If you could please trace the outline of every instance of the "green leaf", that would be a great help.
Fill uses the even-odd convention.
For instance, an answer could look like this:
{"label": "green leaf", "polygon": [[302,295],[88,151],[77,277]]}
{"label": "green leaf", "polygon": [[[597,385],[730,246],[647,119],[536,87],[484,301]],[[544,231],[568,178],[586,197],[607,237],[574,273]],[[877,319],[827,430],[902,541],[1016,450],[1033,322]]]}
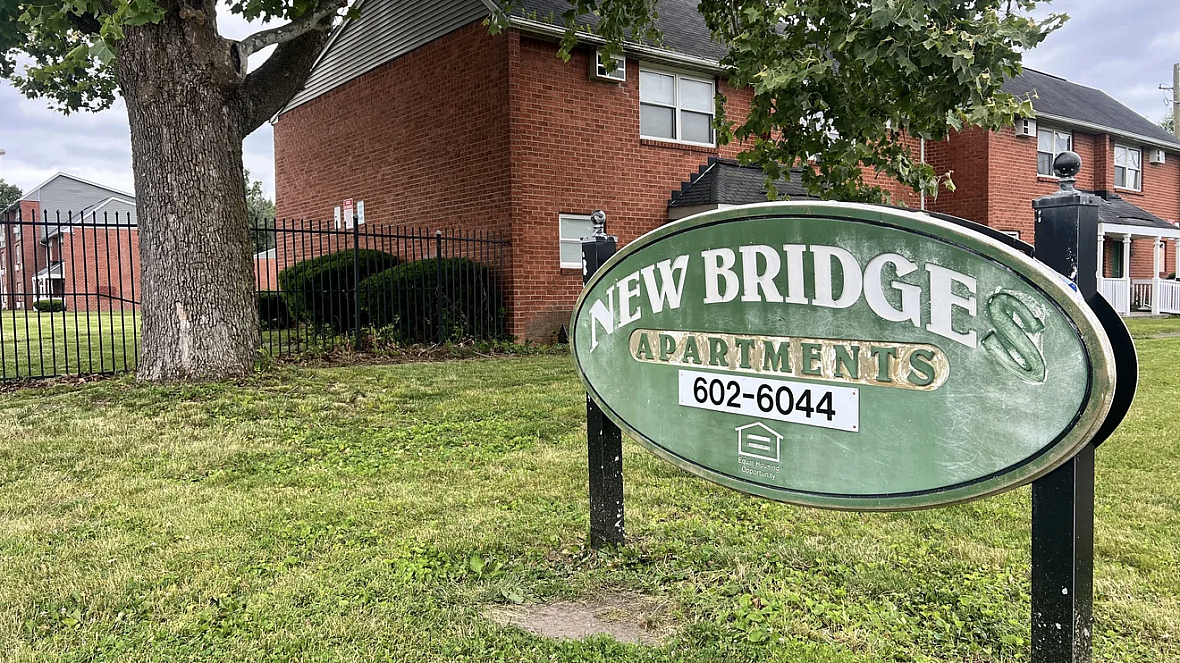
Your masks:
{"label": "green leaf", "polygon": [[115,54],[105,40],[98,40],[89,48],[89,55],[92,57],[105,64],[112,62],[115,58]]}

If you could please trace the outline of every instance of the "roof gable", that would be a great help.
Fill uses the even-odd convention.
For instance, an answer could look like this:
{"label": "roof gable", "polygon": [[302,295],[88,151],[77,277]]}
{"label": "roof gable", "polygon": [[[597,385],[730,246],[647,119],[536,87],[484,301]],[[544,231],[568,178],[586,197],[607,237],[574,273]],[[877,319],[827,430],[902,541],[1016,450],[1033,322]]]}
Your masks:
{"label": "roof gable", "polygon": [[359,18],[345,21],[334,33],[317,60],[305,85],[279,113],[284,113],[452,31],[488,15],[489,11],[483,0],[430,0],[426,2],[408,2],[401,0],[362,0],[355,5],[360,14]]}
{"label": "roof gable", "polygon": [[1122,134],[1129,138],[1142,140],[1151,144],[1180,150],[1180,140],[1152,122],[1098,89],[1077,84],[1062,78],[1031,69],[1025,68],[1022,74],[1006,80],[1002,86],[1005,91],[1019,96],[1035,92],[1033,107],[1039,115],[1050,116],[1046,120],[1058,118],[1088,125],[1096,129],[1106,129],[1115,135]]}
{"label": "roof gable", "polygon": [[45,199],[44,192],[52,192],[64,189],[92,192],[96,195],[95,201],[115,196],[135,201],[135,195],[105,185],[90,181],[68,173],[58,172],[25,193],[20,200],[41,201]]}

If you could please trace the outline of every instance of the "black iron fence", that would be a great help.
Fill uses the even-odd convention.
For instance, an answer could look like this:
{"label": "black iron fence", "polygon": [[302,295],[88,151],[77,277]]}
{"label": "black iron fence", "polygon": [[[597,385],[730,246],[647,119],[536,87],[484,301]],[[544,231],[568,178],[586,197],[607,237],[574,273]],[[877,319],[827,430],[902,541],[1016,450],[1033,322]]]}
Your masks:
{"label": "black iron fence", "polygon": [[15,210],[0,214],[0,379],[17,379],[109,373],[134,369],[139,346],[139,256],[138,235],[132,215],[123,211],[91,211],[87,213],[47,213],[38,218],[26,218]]}
{"label": "black iron fence", "polygon": [[[278,221],[267,222],[251,229],[256,250],[254,263],[263,352],[276,356],[328,350],[498,338],[505,335],[505,271],[508,241],[488,231],[442,232],[423,228],[355,225],[332,221]],[[140,273],[138,228],[132,212],[91,210],[83,213],[44,213],[33,219],[15,209],[0,214],[0,380],[114,373],[134,370],[140,346]]]}
{"label": "black iron fence", "polygon": [[255,262],[264,350],[278,356],[350,343],[353,348],[498,338],[505,335],[505,270],[508,241],[488,231],[446,232],[406,226],[374,226],[323,221],[277,221],[274,228],[255,229],[256,238],[268,232],[273,236],[269,249],[256,255]]}

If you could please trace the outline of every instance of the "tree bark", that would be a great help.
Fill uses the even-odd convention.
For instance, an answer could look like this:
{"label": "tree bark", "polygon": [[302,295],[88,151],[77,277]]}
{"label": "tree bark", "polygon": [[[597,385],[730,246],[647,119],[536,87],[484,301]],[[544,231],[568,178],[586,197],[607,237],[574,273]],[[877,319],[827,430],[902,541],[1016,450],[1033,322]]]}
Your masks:
{"label": "tree bark", "polygon": [[137,376],[150,381],[239,377],[252,371],[260,344],[242,157],[242,133],[234,95],[239,78],[230,53],[231,44],[217,35],[213,2],[181,6],[165,2],[166,16],[159,23],[127,28],[118,53],[117,73],[129,117],[138,213],[142,275],[142,340]]}
{"label": "tree bark", "polygon": [[[250,75],[234,41],[223,39],[216,30],[216,0],[159,0],[166,15],[159,23],[127,27],[118,49],[116,71],[129,119],[138,210],[141,265],[142,338],[137,377],[151,381],[242,377],[253,370],[260,340],[255,295],[255,277],[242,158],[242,142],[246,135],[279,110],[304,83],[320,47],[325,43],[335,13],[318,13],[306,25],[312,29],[280,44],[269,60]],[[340,0],[320,0],[326,5],[341,6]]]}

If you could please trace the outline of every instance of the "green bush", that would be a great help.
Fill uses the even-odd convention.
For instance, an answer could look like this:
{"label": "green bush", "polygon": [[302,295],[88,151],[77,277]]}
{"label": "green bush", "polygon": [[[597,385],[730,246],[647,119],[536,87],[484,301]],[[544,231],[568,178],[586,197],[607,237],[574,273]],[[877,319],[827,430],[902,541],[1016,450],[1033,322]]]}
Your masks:
{"label": "green bush", "polygon": [[504,315],[500,290],[495,286],[490,268],[465,258],[441,258],[441,307],[439,300],[439,283],[440,260],[431,258],[403,264],[366,279],[360,285],[360,301],[374,327],[396,329],[402,342],[414,343],[438,340],[439,316],[441,310],[444,340],[453,341],[475,338],[493,338],[501,333]]}
{"label": "green bush", "polygon": [[[356,321],[354,315],[354,296],[356,285],[354,278],[354,252],[350,249],[303,261],[281,271],[278,278],[291,319],[303,320],[316,326],[325,326],[339,332],[352,330]],[[396,266],[399,262],[398,257],[377,250],[361,249],[356,252],[360,280]],[[362,326],[369,323],[363,316],[359,322]]]}
{"label": "green bush", "polygon": [[32,307],[39,312],[53,313],[56,312],[63,312],[67,309],[64,300],[60,299],[42,299],[34,302]]}
{"label": "green bush", "polygon": [[260,322],[262,329],[267,330],[284,329],[290,327],[292,321],[283,293],[274,291],[257,292],[257,304]]}

